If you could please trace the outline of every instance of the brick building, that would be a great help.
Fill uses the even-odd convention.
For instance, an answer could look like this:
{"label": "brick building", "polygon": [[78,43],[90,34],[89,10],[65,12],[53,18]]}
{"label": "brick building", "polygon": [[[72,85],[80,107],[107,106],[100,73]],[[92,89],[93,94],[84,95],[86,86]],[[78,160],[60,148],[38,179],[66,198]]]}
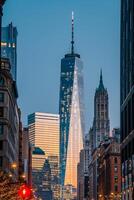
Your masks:
{"label": "brick building", "polygon": [[98,166],[98,198],[96,198],[101,200],[105,199],[114,199],[118,200],[121,199],[121,165],[120,148],[120,144],[115,141],[116,140],[111,140],[110,142],[106,142],[100,145],[99,149]]}

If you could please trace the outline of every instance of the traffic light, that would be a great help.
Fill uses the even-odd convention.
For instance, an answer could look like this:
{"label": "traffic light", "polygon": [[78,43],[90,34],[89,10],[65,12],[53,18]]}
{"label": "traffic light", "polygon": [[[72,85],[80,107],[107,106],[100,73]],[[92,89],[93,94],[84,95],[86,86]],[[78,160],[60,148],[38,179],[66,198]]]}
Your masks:
{"label": "traffic light", "polygon": [[22,199],[26,199],[30,197],[31,193],[31,189],[26,185],[22,185],[19,190],[18,193],[18,194]]}

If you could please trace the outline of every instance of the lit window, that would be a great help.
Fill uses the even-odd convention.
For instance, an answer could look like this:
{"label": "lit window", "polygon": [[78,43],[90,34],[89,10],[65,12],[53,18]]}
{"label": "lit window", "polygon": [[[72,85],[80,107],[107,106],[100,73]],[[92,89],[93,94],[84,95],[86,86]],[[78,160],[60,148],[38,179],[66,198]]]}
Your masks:
{"label": "lit window", "polygon": [[115,183],[119,182],[118,181],[118,177],[116,175],[114,178]]}
{"label": "lit window", "polygon": [[15,43],[14,44],[13,42],[12,47],[15,48]]}
{"label": "lit window", "polygon": [[1,46],[7,46],[7,43],[5,42],[1,42]]}
{"label": "lit window", "polygon": [[115,166],[114,169],[115,172],[119,171],[118,170],[117,166]]}
{"label": "lit window", "polygon": [[9,42],[8,47],[11,47],[11,44]]}

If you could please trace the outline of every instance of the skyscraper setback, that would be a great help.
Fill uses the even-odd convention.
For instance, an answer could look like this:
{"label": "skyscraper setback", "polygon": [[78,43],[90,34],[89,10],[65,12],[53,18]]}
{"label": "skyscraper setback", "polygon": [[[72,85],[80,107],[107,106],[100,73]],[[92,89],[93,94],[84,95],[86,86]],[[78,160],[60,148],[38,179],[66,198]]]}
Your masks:
{"label": "skyscraper setback", "polygon": [[71,53],[65,55],[65,57],[61,60],[61,64],[60,87],[60,100],[59,104],[60,124],[60,175],[61,185],[71,185],[76,188],[77,188],[77,165],[79,161],[79,155],[80,151],[83,147],[84,122],[84,116],[83,93],[83,64],[80,58],[80,55],[75,53],[74,50],[74,21],[73,12],[72,14],[72,34],[71,49]]}

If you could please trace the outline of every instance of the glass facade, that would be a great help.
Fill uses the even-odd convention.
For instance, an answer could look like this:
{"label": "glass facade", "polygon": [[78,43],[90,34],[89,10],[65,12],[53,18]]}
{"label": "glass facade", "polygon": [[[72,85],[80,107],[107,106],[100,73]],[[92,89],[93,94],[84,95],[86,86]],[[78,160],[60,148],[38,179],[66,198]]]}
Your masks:
{"label": "glass facade", "polygon": [[12,23],[7,26],[8,27],[3,27],[2,30],[2,37],[1,48],[2,52],[1,50],[2,57],[7,58],[9,58],[11,66],[11,73],[13,77],[13,78],[16,82],[17,70],[17,35],[18,35],[16,27],[13,27]]}
{"label": "glass facade", "polygon": [[83,90],[83,64],[78,54],[67,54],[61,61],[61,66],[60,89],[60,101],[59,105],[60,123],[60,175],[61,185],[71,185],[77,188],[77,165],[79,161],[79,155],[80,151],[83,147],[84,122],[84,114],[83,95],[84,97]]}
{"label": "glass facade", "polygon": [[120,71],[120,84],[121,92],[120,90],[121,104],[120,110],[121,112],[121,146],[122,166],[122,199],[125,200],[129,200],[134,199],[134,61],[134,8],[134,1],[132,0],[122,0],[121,3],[121,50]]}

